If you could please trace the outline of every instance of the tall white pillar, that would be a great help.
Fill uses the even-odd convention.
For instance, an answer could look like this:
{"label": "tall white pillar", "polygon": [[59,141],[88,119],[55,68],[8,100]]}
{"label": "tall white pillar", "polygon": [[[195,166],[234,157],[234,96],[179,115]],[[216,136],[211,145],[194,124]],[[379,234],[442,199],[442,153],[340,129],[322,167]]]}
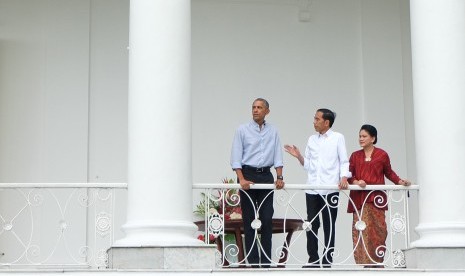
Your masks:
{"label": "tall white pillar", "polygon": [[464,180],[465,160],[465,129],[464,125],[465,111],[465,0],[410,0],[411,18],[412,64],[416,142],[417,180],[420,186],[419,203],[419,225],[415,228],[421,237],[410,245],[417,252],[410,257],[418,268],[465,268],[465,202],[464,198],[465,190]]}
{"label": "tall white pillar", "polygon": [[[190,0],[131,0],[130,5],[128,126],[128,207],[127,222],[123,227],[126,237],[116,242],[110,252],[110,263],[117,268],[181,268],[198,267],[198,263],[189,265],[189,255],[202,258],[201,254],[188,249],[207,247],[193,236],[197,228],[192,220],[191,117],[190,75]],[[166,256],[175,256],[184,260],[166,260]],[[164,258],[164,263],[155,264]],[[123,260],[123,264],[114,258]]]}

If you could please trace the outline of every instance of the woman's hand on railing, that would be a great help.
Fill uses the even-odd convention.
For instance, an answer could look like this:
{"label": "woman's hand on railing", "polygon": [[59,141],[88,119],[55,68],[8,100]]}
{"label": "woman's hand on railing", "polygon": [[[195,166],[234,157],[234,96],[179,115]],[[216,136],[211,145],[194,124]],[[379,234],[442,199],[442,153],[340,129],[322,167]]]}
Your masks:
{"label": "woman's hand on railing", "polygon": [[411,184],[412,183],[408,180],[400,179],[398,183],[400,185],[406,186],[410,186]]}
{"label": "woman's hand on railing", "polygon": [[356,180],[352,183],[356,184],[362,188],[365,188],[367,184],[366,183],[364,180]]}

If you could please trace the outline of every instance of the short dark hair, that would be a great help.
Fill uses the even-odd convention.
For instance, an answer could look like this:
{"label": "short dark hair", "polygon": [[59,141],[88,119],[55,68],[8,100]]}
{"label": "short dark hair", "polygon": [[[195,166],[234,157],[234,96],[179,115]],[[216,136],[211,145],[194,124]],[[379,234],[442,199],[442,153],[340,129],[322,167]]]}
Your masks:
{"label": "short dark hair", "polygon": [[262,98],[258,98],[254,100],[254,102],[259,101],[263,102],[265,105],[267,109],[269,109],[269,105],[268,101]]}
{"label": "short dark hair", "polygon": [[321,112],[323,114],[322,116],[324,120],[329,120],[329,127],[331,128],[335,120],[336,114],[336,113],[328,109],[324,108],[321,108],[317,110],[317,112]]}
{"label": "short dark hair", "polygon": [[365,130],[370,136],[375,138],[375,139],[373,143],[374,144],[378,143],[377,142],[377,130],[374,126],[367,124],[363,124],[360,130]]}

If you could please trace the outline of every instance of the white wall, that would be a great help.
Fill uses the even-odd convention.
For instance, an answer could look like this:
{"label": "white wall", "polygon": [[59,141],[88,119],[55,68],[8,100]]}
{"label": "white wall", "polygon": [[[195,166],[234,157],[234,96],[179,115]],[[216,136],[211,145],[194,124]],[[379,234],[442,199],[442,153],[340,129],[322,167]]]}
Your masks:
{"label": "white wall", "polygon": [[74,1],[71,9],[67,1],[3,1],[1,10],[3,23],[0,45],[1,64],[0,73],[0,127],[2,134],[0,140],[0,182],[78,181],[86,179],[87,157],[88,88],[89,50],[89,14],[88,9],[89,1]]}
{"label": "white wall", "polygon": [[24,1],[2,0],[0,12],[3,23],[0,44],[0,139],[0,182],[50,182],[125,181],[127,132],[127,56],[128,34],[128,1],[90,0],[60,0]]}
{"label": "white wall", "polygon": [[[251,119],[251,103],[256,96],[268,99],[271,105],[270,122],[278,127],[283,144],[291,143],[303,148],[309,135],[313,133],[312,119],[316,109],[322,107],[333,109],[337,114],[334,129],[345,135],[349,154],[358,148],[357,135],[362,123],[371,123],[378,127],[380,139],[379,146],[389,151],[394,167],[400,175],[415,180],[413,142],[408,5],[408,0],[310,0],[310,22],[299,22],[299,8],[308,1],[292,0],[192,0],[192,62],[193,182],[219,182],[223,177],[235,177],[228,164],[233,133],[238,125]],[[125,182],[127,161],[127,84],[128,0],[0,0],[0,17],[3,21],[0,34],[0,182],[51,182],[56,181]],[[285,179],[287,183],[305,183],[305,173],[294,159],[285,154]],[[338,243],[343,243],[351,237],[349,231],[338,237]],[[341,224],[350,219],[343,208],[340,212]],[[304,210],[304,200],[301,194],[299,209]]]}
{"label": "white wall", "polygon": [[[217,182],[223,177],[235,176],[229,165],[230,146],[233,134],[238,125],[251,119],[251,105],[254,98],[263,97],[269,100],[271,109],[268,120],[279,128],[283,143],[292,143],[303,148],[309,135],[314,132],[312,123],[315,110],[320,107],[327,107],[336,111],[338,115],[334,128],[347,135],[357,132],[362,115],[361,89],[362,85],[360,49],[360,1],[314,1],[311,10],[312,22],[299,22],[297,1],[218,1],[200,0],[193,3],[192,44],[193,60],[192,79],[193,107],[194,181]],[[297,162],[286,156],[285,176],[288,183],[305,183],[305,173],[297,166]],[[353,149],[357,141],[347,139]]]}
{"label": "white wall", "polygon": [[89,129],[89,161],[88,182],[126,182],[127,176],[127,118],[128,56],[129,4],[128,0],[91,0],[90,60],[89,103],[90,114]]}

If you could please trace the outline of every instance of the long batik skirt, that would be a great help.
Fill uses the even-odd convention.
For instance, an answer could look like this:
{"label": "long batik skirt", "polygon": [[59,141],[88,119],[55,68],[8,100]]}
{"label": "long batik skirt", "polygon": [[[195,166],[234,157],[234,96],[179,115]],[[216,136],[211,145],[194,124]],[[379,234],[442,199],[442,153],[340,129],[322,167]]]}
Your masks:
{"label": "long batik skirt", "polygon": [[[378,264],[382,265],[385,252],[385,244],[387,236],[387,228],[385,218],[385,210],[375,207],[373,203],[366,203],[363,208],[363,209],[353,213],[352,238],[353,236],[354,255],[355,263],[370,266],[374,264]],[[361,215],[361,219],[365,224],[366,226],[364,230],[357,230],[356,223],[360,220],[358,215]]]}

